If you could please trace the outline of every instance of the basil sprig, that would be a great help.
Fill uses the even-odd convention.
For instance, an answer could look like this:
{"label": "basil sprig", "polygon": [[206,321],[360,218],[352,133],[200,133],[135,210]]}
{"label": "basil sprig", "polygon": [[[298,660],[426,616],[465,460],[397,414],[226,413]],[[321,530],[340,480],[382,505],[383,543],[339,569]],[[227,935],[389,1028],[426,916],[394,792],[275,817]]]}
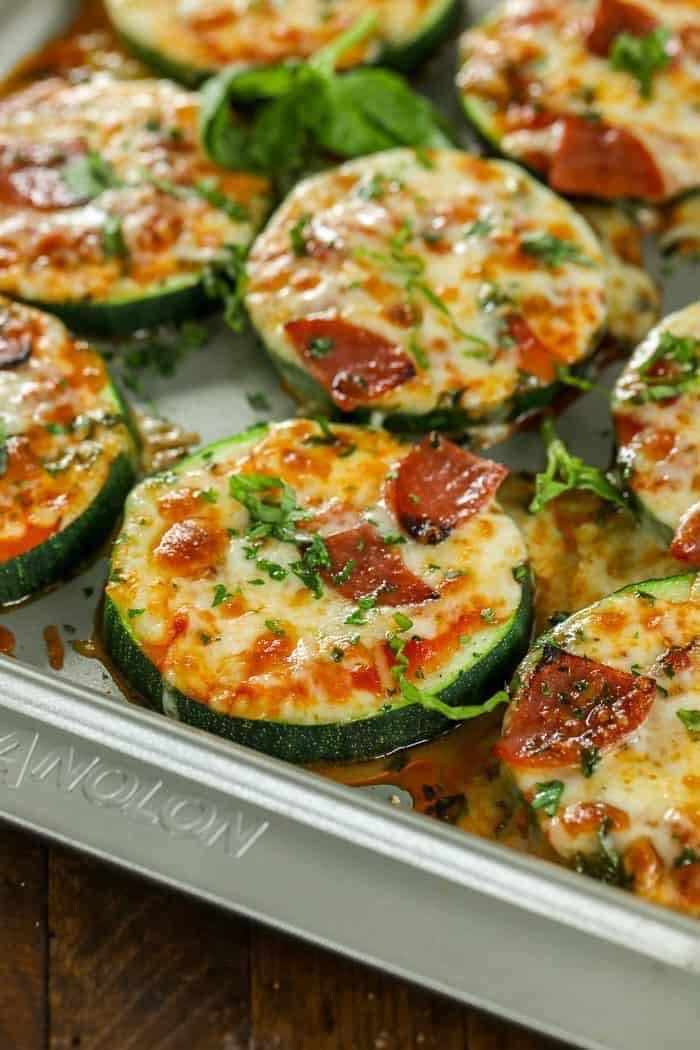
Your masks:
{"label": "basil sprig", "polygon": [[402,145],[419,149],[440,148],[453,145],[442,120],[427,99],[413,92],[401,76],[379,68],[364,68],[338,74],[335,69],[342,54],[369,36],[376,24],[376,15],[368,14],[353,25],[348,31],[305,62],[298,61],[247,71],[228,69],[207,82],[202,91],[201,140],[211,159],[223,167],[248,170],[269,176],[282,183],[291,175],[318,166],[326,154],[347,159]]}

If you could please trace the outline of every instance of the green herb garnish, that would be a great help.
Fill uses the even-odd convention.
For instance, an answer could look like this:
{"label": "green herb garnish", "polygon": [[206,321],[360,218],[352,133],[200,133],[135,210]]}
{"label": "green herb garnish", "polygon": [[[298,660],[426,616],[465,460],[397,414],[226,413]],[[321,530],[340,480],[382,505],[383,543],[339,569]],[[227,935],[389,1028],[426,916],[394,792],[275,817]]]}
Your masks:
{"label": "green herb garnish", "polygon": [[671,36],[670,31],[664,27],[658,27],[649,33],[640,37],[624,32],[618,34],[613,41],[609,54],[609,62],[614,69],[627,72],[638,81],[640,95],[646,99],[652,98],[653,77],[670,63],[671,59],[668,46]]}
{"label": "green herb garnish", "polygon": [[529,507],[530,513],[540,513],[546,504],[566,492],[577,490],[590,492],[621,509],[629,512],[629,508],[620,490],[597,468],[585,464],[583,460],[568,451],[563,441],[557,436],[551,419],[546,419],[542,427],[542,436],[547,448],[547,463],[545,471],[537,474],[535,478],[535,495]]}
{"label": "green herb garnish", "polygon": [[700,737],[700,709],[680,709],[675,713],[690,735]]}
{"label": "green herb garnish", "polygon": [[582,266],[591,267],[595,266],[594,261],[584,254],[576,243],[559,238],[545,231],[536,231],[523,234],[520,241],[521,250],[527,254],[537,258],[550,268],[556,268],[568,263],[574,263]]}
{"label": "green herb garnish", "polygon": [[535,784],[535,792],[530,803],[531,808],[536,810],[541,809],[548,815],[552,817],[555,815],[562,795],[564,790],[564,784],[560,779],[547,782]]}

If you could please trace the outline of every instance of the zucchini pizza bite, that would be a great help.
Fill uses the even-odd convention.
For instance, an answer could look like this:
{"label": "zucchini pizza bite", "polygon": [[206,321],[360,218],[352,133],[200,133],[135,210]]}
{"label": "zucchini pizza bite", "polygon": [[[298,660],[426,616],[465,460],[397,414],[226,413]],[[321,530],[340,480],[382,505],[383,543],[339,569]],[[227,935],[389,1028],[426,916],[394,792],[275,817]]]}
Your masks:
{"label": "zucchini pizza bite", "polygon": [[506,468],[477,457],[435,434],[412,446],[380,430],[300,421],[258,427],[199,452],[168,473],[145,480],[128,499],[123,530],[115,545],[102,629],[108,654],[130,682],[173,717],[294,762],[377,756],[438,734],[452,722],[489,711],[500,698],[491,698],[528,644],[531,611],[530,584],[523,541],[517,528],[494,500]]}
{"label": "zucchini pizza bite", "polygon": [[102,358],[85,344],[72,338],[58,320],[40,311],[0,298],[0,605],[34,594],[74,569],[106,539],[120,514],[127,493],[135,478],[136,450],[124,406],[110,379]]}
{"label": "zucchini pizza bite", "polygon": [[631,585],[562,622],[538,642],[516,673],[512,702],[505,716],[503,734],[496,749],[555,851],[577,868],[610,882],[631,886],[642,895],[700,913],[700,837],[698,785],[698,743],[700,727],[700,577],[693,573]]}
{"label": "zucchini pizza bite", "polygon": [[613,405],[618,445],[618,459],[623,475],[642,508],[659,527],[670,546],[671,555],[680,560],[700,567],[700,303],[696,303],[666,318],[646,339],[631,358],[615,388]]}
{"label": "zucchini pizza bite", "polygon": [[488,161],[456,150],[428,151],[393,150],[356,160],[303,181],[291,192],[252,247],[247,266],[246,310],[290,391],[311,411],[381,414],[387,427],[404,430],[451,429],[507,421],[552,399],[559,370],[579,367],[592,353],[607,319],[602,249],[588,224],[572,207],[508,162]]}
{"label": "zucchini pizza bite", "polygon": [[198,96],[162,80],[118,80],[100,73],[88,81],[74,84],[59,77],[45,79],[0,100],[0,292],[49,308],[76,329],[110,336],[165,322],[183,320],[211,307],[215,272],[235,265],[267,210],[267,184],[258,177],[220,170],[208,161],[197,143]]}
{"label": "zucchini pizza bite", "polygon": [[457,7],[455,0],[345,0],[288,0],[284,4],[248,0],[234,4],[227,0],[153,0],[146,4],[139,0],[106,0],[107,11],[116,29],[135,53],[157,71],[193,86],[227,66],[260,67],[290,60],[307,58],[345,32],[361,17],[376,13],[377,27],[371,38],[343,57],[344,67],[369,62],[382,62],[406,69],[419,63],[449,30]]}
{"label": "zucchini pizza bite", "polygon": [[461,42],[462,65],[457,86],[467,115],[494,147],[544,175],[553,188],[565,194],[660,201],[697,187],[700,182],[700,14],[693,0],[507,0],[478,27],[466,31]]}

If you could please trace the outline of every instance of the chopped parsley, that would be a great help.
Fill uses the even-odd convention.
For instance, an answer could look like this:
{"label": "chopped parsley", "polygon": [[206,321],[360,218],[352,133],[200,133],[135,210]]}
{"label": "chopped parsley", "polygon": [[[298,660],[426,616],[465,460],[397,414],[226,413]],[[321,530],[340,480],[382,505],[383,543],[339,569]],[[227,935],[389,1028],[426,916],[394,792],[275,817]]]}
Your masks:
{"label": "chopped parsley", "polygon": [[133,619],[138,617],[144,614],[145,609],[141,608],[130,608],[127,614],[129,619]]}
{"label": "chopped parsley", "polygon": [[331,651],[331,659],[337,663],[342,661],[344,657],[344,650],[338,646],[334,646]]}
{"label": "chopped parsley", "polygon": [[260,391],[246,393],[246,398],[251,408],[257,411],[270,412],[271,410],[271,405],[265,393]]}
{"label": "chopped parsley", "polygon": [[211,488],[199,492],[199,499],[205,502],[210,504],[214,504],[218,502],[218,494],[215,489]]}
{"label": "chopped parsley", "polygon": [[679,856],[675,858],[673,864],[674,868],[681,869],[700,862],[700,853],[699,853],[691,847],[685,846]]}
{"label": "chopped parsley", "polygon": [[591,267],[595,265],[594,261],[584,254],[576,243],[559,238],[545,231],[535,231],[521,235],[520,246],[522,251],[542,261],[547,267],[556,268],[568,263],[574,263],[582,266]]}
{"label": "chopped parsley", "polygon": [[470,225],[466,230],[464,236],[467,237],[482,237],[486,236],[492,232],[494,228],[494,224],[492,220],[488,218],[480,218],[471,223]]}
{"label": "chopped parsley", "polygon": [[323,337],[313,337],[308,344],[308,351],[311,357],[317,359],[324,357],[334,349],[335,344],[333,338]]}
{"label": "chopped parsley", "polygon": [[229,494],[247,509],[251,519],[247,535],[252,542],[259,546],[266,538],[272,538],[301,547],[303,552],[301,558],[289,564],[289,568],[318,599],[324,593],[320,570],[331,568],[330,558],[324,541],[319,534],[304,532],[296,528],[296,524],[309,518],[309,513],[299,506],[294,489],[280,478],[262,474],[231,475],[229,479]]}
{"label": "chopped parsley", "polygon": [[[676,397],[689,391],[700,383],[700,340],[695,338],[675,335],[668,331],[664,331],[659,338],[657,346],[653,353],[640,368],[639,372],[644,388],[640,400],[645,401],[658,401]],[[657,367],[662,364],[662,371]]]}
{"label": "chopped parsley", "polygon": [[376,607],[377,603],[377,599],[375,595],[367,595],[365,596],[360,596],[357,601],[357,608],[343,621],[348,625],[364,625],[368,623],[366,612]]}
{"label": "chopped parsley", "polygon": [[409,630],[413,626],[413,622],[410,617],[400,612],[394,613],[394,621],[399,629],[402,631]]}
{"label": "chopped parsley", "polygon": [[124,236],[121,216],[107,214],[102,230],[102,244],[105,257],[109,259],[111,258],[126,257],[128,254],[128,247]]}
{"label": "chopped parsley", "polygon": [[639,37],[622,31],[615,38],[609,51],[609,61],[614,70],[627,72],[638,81],[640,97],[647,99],[652,98],[653,77],[671,62],[668,46],[672,34],[666,27],[657,27],[646,35]]}
{"label": "chopped parsley", "polygon": [[547,782],[535,784],[535,792],[530,803],[531,808],[536,810],[541,809],[548,815],[552,817],[555,815],[562,795],[564,790],[564,784],[560,779]]}
{"label": "chopped parsley", "polygon": [[394,546],[401,545],[406,543],[406,538],[401,534],[396,532],[392,532],[386,534],[382,537],[384,544],[388,546]]}
{"label": "chopped parsley", "polygon": [[221,584],[216,584],[214,588],[214,596],[210,607],[216,607],[232,597],[231,593],[227,589],[225,585]]}
{"label": "chopped parsley", "polygon": [[303,257],[307,255],[307,247],[308,229],[312,216],[308,213],[303,213],[294,225],[290,229],[289,234],[292,250],[295,256],[299,257]]}
{"label": "chopped parsley", "polygon": [[279,621],[275,619],[266,619],[264,622],[267,629],[274,635],[279,638],[286,637],[286,632],[281,626]]}
{"label": "chopped parsley", "polygon": [[581,752],[581,769],[583,776],[587,778],[591,777],[599,764],[602,757],[598,748],[593,747],[591,748],[583,748]]}
{"label": "chopped parsley", "polygon": [[700,738],[700,709],[685,709],[681,708],[675,713],[691,736]]}
{"label": "chopped parsley", "polygon": [[480,610],[480,616],[485,622],[490,623],[494,622],[495,618],[495,612],[492,608],[488,607]]}
{"label": "chopped parsley", "polygon": [[542,427],[542,436],[547,448],[547,462],[545,471],[537,474],[535,478],[535,495],[529,507],[530,513],[540,513],[547,504],[563,493],[575,490],[588,491],[619,508],[629,512],[629,508],[620,490],[597,468],[585,464],[583,460],[569,452],[562,440],[557,436],[551,419],[546,419]]}

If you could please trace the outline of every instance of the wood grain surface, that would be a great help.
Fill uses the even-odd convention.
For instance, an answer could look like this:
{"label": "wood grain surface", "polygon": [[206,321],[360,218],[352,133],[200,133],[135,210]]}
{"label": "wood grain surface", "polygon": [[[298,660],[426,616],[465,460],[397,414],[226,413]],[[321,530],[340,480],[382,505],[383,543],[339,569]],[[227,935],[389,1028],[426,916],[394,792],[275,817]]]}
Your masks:
{"label": "wood grain surface", "polygon": [[0,823],[0,1050],[414,1050],[555,1050],[559,1044],[455,1004],[403,982],[69,852],[44,845],[37,839]]}

